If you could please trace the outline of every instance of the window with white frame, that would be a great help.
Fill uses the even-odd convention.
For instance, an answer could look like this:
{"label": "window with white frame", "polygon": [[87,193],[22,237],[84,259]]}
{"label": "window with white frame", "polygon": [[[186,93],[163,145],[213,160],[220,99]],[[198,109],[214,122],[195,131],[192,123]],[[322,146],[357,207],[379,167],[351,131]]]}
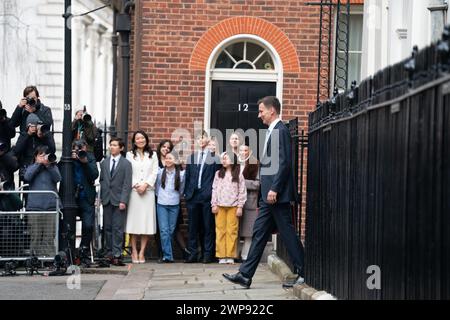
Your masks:
{"label": "window with white frame", "polygon": [[274,71],[274,63],[268,51],[260,45],[247,41],[243,41],[232,44],[223,49],[216,60],[215,69],[242,69],[265,70]]}
{"label": "window with white frame", "polygon": [[[361,80],[362,47],[363,29],[363,7],[358,5],[359,6],[351,6],[350,17],[350,32],[348,37],[349,43],[348,73],[348,86],[350,87],[351,83],[355,80],[359,83]],[[345,51],[338,50],[337,54],[345,58]]]}

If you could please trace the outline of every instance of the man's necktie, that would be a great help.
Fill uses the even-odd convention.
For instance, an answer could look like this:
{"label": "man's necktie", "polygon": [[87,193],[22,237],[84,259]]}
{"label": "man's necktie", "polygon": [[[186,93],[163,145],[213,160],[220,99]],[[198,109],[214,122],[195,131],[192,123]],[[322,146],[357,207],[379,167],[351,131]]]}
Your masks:
{"label": "man's necktie", "polygon": [[117,160],[113,159],[112,158],[113,164],[111,171],[111,176],[112,178],[115,169],[116,161]]}

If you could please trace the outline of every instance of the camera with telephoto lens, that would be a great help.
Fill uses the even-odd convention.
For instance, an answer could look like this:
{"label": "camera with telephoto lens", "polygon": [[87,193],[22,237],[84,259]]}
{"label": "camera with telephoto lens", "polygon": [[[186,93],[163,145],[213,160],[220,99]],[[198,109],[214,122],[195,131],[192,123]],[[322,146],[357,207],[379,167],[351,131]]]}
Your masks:
{"label": "camera with telephoto lens", "polygon": [[83,150],[82,150],[85,145],[83,142],[77,141],[76,141],[74,145],[75,146],[75,150],[74,150],[77,154],[78,159],[87,158],[87,152]]}
{"label": "camera with telephoto lens", "polygon": [[36,105],[36,101],[35,99],[30,97],[26,97],[26,99],[25,97],[27,105],[31,106],[32,107]]}
{"label": "camera with telephoto lens", "polygon": [[51,154],[47,154],[45,157],[49,162],[50,163],[55,163],[57,159],[56,155],[53,153],[49,153]]}
{"label": "camera with telephoto lens", "polygon": [[92,116],[90,114],[86,113],[84,113],[82,118],[84,122],[91,122],[92,120]]}
{"label": "camera with telephoto lens", "polygon": [[50,133],[50,126],[46,124],[43,124],[41,121],[37,126],[37,130],[40,131],[42,135],[46,135],[49,131]]}

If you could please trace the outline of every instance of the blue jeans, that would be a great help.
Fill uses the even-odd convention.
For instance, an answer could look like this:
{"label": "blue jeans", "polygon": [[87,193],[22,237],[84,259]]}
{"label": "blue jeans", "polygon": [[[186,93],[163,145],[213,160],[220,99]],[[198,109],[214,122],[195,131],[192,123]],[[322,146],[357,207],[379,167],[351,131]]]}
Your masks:
{"label": "blue jeans", "polygon": [[173,261],[172,243],[172,239],[177,222],[179,211],[180,205],[163,205],[157,204],[157,212],[159,231],[160,231],[161,245],[163,253],[163,259]]}

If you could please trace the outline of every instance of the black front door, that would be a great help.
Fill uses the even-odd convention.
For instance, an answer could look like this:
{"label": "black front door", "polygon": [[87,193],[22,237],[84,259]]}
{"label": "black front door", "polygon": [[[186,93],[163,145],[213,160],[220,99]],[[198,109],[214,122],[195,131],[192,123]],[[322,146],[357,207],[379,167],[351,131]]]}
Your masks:
{"label": "black front door", "polygon": [[[276,96],[276,83],[272,82],[255,82],[233,81],[213,81],[212,89],[211,110],[211,128],[217,129],[221,131],[223,136],[223,146],[226,146],[226,129],[241,129],[245,131],[249,129],[253,129],[257,130],[267,128],[258,117],[258,108],[257,101],[266,96]],[[258,152],[258,150],[253,151]]]}

